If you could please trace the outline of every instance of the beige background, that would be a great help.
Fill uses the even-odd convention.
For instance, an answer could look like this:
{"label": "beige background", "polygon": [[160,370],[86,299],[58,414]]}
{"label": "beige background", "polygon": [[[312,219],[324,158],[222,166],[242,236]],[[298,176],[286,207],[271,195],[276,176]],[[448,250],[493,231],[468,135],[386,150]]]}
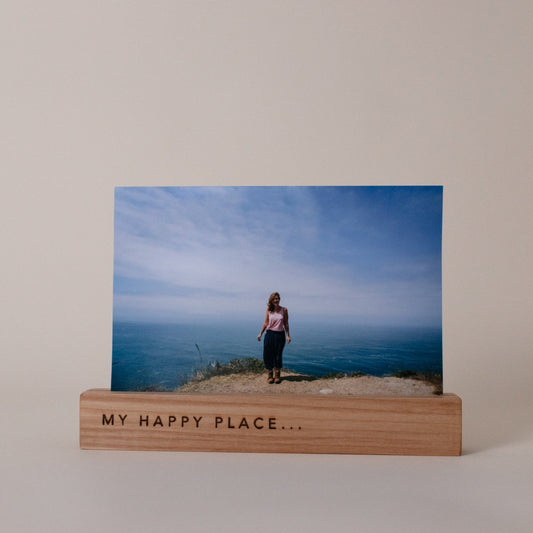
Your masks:
{"label": "beige background", "polygon": [[[5,531],[395,531],[527,532],[533,522],[533,417],[531,407],[533,279],[532,93],[533,11],[530,1],[248,1],[8,2],[0,4],[1,197],[0,416],[0,523]],[[464,456],[460,458],[425,458],[81,452],[78,448],[78,394],[87,388],[109,387],[111,367],[113,188],[118,185],[294,184],[443,184],[445,189],[444,252],[444,389],[462,396],[464,404]]]}

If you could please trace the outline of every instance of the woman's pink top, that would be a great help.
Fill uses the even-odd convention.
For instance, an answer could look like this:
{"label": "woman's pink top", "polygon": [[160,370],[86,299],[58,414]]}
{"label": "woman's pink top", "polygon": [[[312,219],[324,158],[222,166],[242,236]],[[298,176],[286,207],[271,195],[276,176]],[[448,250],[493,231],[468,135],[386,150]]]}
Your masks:
{"label": "woman's pink top", "polygon": [[284,318],[283,307],[277,312],[274,311],[272,312],[269,311],[269,321],[267,326],[267,330],[280,331],[284,331]]}

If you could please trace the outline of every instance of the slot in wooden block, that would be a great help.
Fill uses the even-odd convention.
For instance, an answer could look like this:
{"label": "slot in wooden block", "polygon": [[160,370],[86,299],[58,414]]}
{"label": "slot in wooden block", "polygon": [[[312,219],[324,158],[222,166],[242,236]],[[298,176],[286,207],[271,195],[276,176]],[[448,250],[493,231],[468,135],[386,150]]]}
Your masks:
{"label": "slot in wooden block", "polygon": [[84,449],[290,453],[425,455],[455,456],[461,454],[462,420],[461,398],[453,394],[418,397],[285,395],[251,395],[245,394],[209,395],[165,393],[112,392],[104,389],[92,389],[81,394],[80,401],[80,447]]}

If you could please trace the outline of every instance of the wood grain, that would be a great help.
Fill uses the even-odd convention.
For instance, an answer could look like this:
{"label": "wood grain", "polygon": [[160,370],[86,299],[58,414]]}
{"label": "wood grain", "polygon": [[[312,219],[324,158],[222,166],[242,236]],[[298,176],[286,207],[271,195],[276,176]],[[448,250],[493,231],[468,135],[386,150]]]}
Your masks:
{"label": "wood grain", "polygon": [[213,395],[162,393],[113,392],[103,389],[92,389],[81,394],[80,401],[80,445],[82,449],[292,453],[363,454],[421,455],[461,455],[462,413],[461,399],[453,394],[423,397],[398,397],[291,395],[255,395],[241,394]]}

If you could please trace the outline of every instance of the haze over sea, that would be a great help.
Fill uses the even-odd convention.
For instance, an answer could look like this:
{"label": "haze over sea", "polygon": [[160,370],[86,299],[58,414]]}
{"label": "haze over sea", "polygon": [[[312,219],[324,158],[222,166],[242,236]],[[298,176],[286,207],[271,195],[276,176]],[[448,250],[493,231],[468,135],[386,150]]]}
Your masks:
{"label": "haze over sea", "polygon": [[[231,324],[156,324],[125,322],[115,322],[113,328],[113,349],[112,390],[137,390],[150,387],[166,390],[173,390],[191,378],[195,368],[217,361],[223,363],[235,358],[253,357],[261,359],[263,343],[256,340],[261,324],[251,323]],[[341,373],[361,372],[376,376],[389,375],[397,371],[408,370],[424,373],[429,372],[442,374],[442,331],[440,327],[326,325],[300,324],[291,324],[291,343],[285,346],[283,361],[284,367],[301,373],[317,376],[332,372]]]}

